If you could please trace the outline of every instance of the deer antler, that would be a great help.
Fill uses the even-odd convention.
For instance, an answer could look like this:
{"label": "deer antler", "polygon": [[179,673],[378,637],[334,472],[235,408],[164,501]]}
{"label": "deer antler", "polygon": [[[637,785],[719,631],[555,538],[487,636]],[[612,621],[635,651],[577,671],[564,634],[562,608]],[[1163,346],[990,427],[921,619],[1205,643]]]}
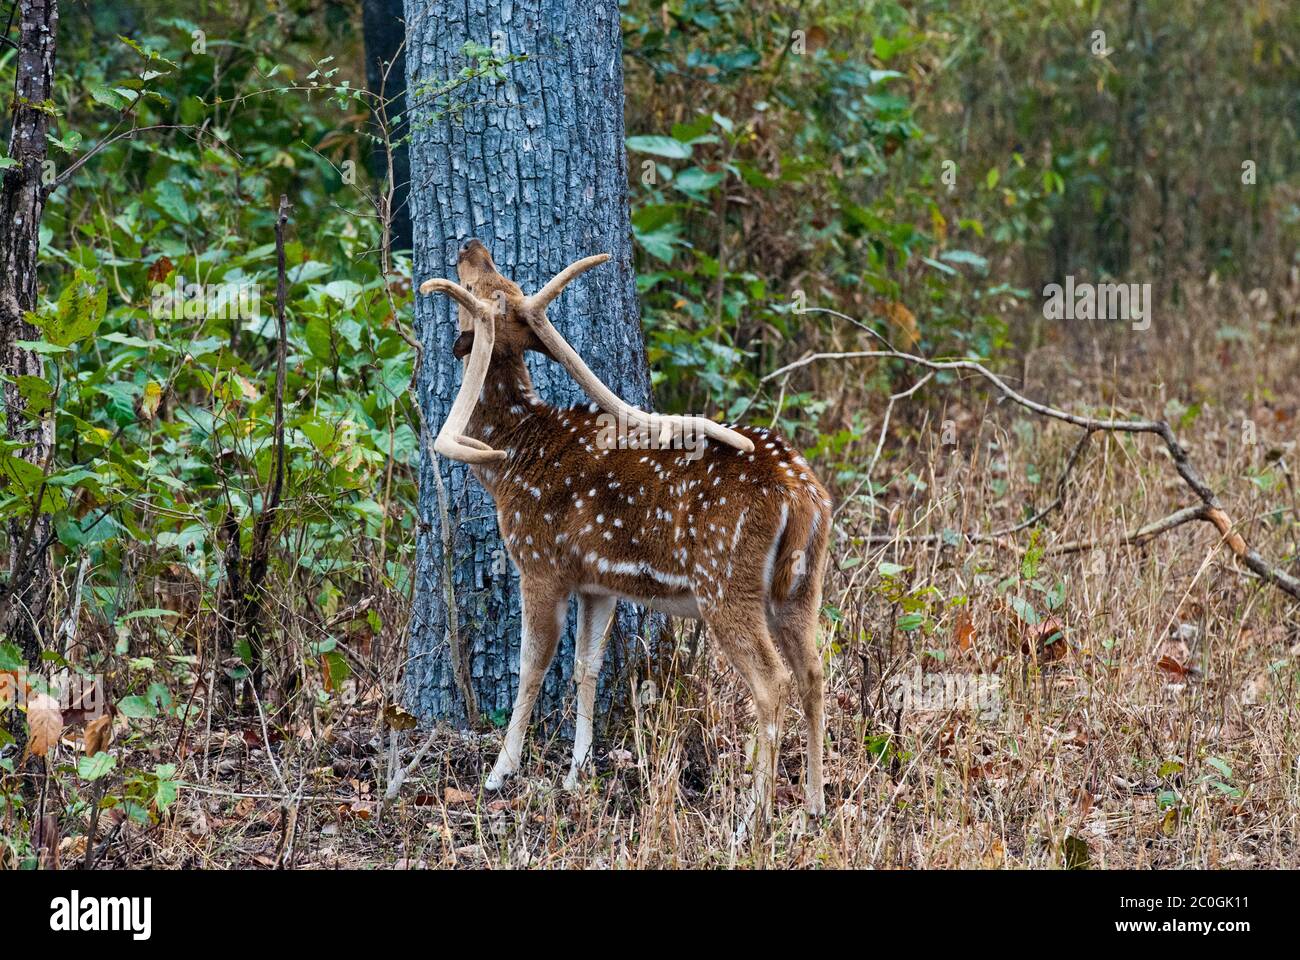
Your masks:
{"label": "deer antler", "polygon": [[445,279],[435,278],[421,283],[420,292],[426,294],[438,291],[448,294],[467,311],[474,323],[474,340],[461,385],[451,409],[434,443],[434,450],[440,455],[472,464],[482,464],[505,459],[506,454],[463,434],[483,388],[490,362],[495,338],[495,317],[497,307],[480,299],[459,284]]}
{"label": "deer antler", "polygon": [[602,409],[625,420],[630,429],[645,430],[662,443],[668,443],[675,432],[684,435],[705,435],[747,453],[754,451],[753,443],[746,437],[707,418],[647,413],[624,402],[598,378],[554,327],[546,316],[546,308],[574,278],[610,259],[609,254],[597,254],[572,263],[549,281],[537,293],[523,299],[521,313],[537,336],[583,388]]}

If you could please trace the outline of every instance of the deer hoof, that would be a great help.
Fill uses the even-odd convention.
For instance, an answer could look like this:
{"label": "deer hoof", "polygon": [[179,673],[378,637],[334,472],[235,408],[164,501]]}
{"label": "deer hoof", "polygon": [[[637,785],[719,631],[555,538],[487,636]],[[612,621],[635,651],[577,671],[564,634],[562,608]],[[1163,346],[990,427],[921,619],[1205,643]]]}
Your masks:
{"label": "deer hoof", "polygon": [[489,791],[498,791],[503,787],[507,779],[513,775],[513,771],[499,768],[494,768],[487,778],[484,783],[484,788]]}

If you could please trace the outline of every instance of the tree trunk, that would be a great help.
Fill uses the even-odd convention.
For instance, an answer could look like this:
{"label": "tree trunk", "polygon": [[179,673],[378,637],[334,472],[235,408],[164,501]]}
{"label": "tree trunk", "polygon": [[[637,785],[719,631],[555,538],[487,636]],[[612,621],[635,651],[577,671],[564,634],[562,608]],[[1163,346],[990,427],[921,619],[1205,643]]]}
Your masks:
{"label": "tree trunk", "polygon": [[[399,123],[406,110],[406,77],[405,28],[403,18],[403,0],[363,0],[363,26],[366,66],[367,86],[371,93],[382,96],[388,102],[385,112],[390,129]],[[392,157],[394,192],[391,216],[391,248],[397,250],[410,250],[412,239],[410,209],[408,202],[410,172],[408,147],[403,140],[392,144]],[[372,151],[370,163],[372,175],[383,181],[388,175],[386,151],[382,143],[377,143]],[[401,126],[394,138],[408,129]]]}
{"label": "tree trunk", "polygon": [[[53,444],[53,422],[49,415],[29,416],[28,403],[12,379],[25,376],[45,378],[41,354],[19,347],[16,341],[41,339],[41,332],[24,318],[36,309],[39,227],[45,201],[43,178],[53,83],[58,10],[57,0],[20,0],[18,14],[20,32],[9,156],[16,164],[0,170],[0,357],[6,379],[3,387],[7,438],[25,445],[14,454],[46,470]],[[48,613],[50,574],[47,548],[52,537],[50,516],[36,511],[33,518],[15,518],[8,526],[8,579],[3,591],[3,634],[20,646],[29,665],[37,666]]]}
{"label": "tree trunk", "polygon": [[[607,251],[614,259],[569,288],[549,309],[552,321],[605,382],[635,405],[649,402],[650,387],[635,290],[628,211],[619,10],[616,0],[495,0],[467,5],[408,0],[408,94],[412,102],[412,210],[416,279],[453,276],[459,245],[474,236],[486,243],[501,272],[531,292],[576,258]],[[451,667],[440,557],[442,538],[431,470],[441,469],[450,504],[460,642],[468,646],[472,681],[481,714],[500,723],[508,716],[517,680],[520,634],[519,581],[503,550],[491,500],[461,463],[436,462],[422,449],[419,526],[407,682],[407,705],[423,719],[467,721]],[[432,431],[444,421],[460,380],[461,366],[450,350],[458,328],[449,298],[416,297],[416,327],[426,352],[418,396]],[[469,40],[529,59],[505,68],[507,79],[500,84],[480,81],[454,91],[451,103],[421,101],[420,87],[453,79],[466,64],[459,50]],[[540,716],[554,719],[570,681],[573,644],[573,616],[537,703]],[[529,362],[540,392],[550,402],[563,406],[586,399],[559,366],[535,357]],[[608,705],[610,676],[624,660],[618,648],[644,628],[639,613],[624,603],[616,620],[601,685],[602,704]]]}

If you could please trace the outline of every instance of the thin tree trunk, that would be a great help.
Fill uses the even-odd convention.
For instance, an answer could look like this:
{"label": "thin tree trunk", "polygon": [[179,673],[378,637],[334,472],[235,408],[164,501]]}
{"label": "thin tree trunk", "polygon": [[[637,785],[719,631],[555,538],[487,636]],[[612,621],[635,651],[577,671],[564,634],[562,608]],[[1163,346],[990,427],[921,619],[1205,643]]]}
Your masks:
{"label": "thin tree trunk", "polygon": [[[34,418],[28,414],[27,403],[12,379],[25,376],[45,378],[41,354],[19,347],[17,341],[40,340],[41,332],[24,318],[37,307],[37,270],[40,222],[46,198],[43,176],[53,84],[58,13],[57,0],[21,0],[18,5],[19,41],[9,156],[16,164],[0,171],[0,356],[7,381],[3,385],[7,438],[25,445],[14,454],[44,469],[48,466],[53,445],[53,420],[48,414]],[[3,630],[6,637],[18,643],[29,665],[38,662],[46,629],[51,576],[47,549],[52,538],[50,515],[37,513],[33,522],[21,517],[10,521]]]}
{"label": "thin tree trunk", "polygon": [[[532,291],[574,259],[609,251],[613,263],[589,274],[552,305],[550,317],[601,378],[632,403],[648,403],[650,387],[635,291],[627,200],[620,23],[617,0],[491,0],[473,5],[408,0],[408,95],[412,101],[411,190],[416,279],[451,276],[460,244],[475,236],[488,246],[501,272]],[[516,686],[520,636],[519,581],[501,545],[492,501],[461,464],[435,463],[422,449],[419,529],[407,685],[407,703],[419,717],[466,723],[449,651],[442,570],[440,526],[431,470],[441,469],[449,499],[460,641],[469,646],[470,674],[480,709],[490,720],[507,716]],[[433,430],[446,417],[460,379],[461,365],[450,353],[457,326],[447,298],[417,297],[414,316],[425,353],[418,396]],[[480,82],[456,90],[453,104],[420,101],[420,86],[453,79],[466,64],[459,50],[470,40],[528,60],[505,67],[507,79],[499,84]],[[541,715],[555,714],[570,683],[573,641],[572,619],[538,701]],[[560,367],[534,357],[532,371],[544,398],[560,405],[586,400]],[[602,699],[608,700],[608,678],[621,658],[618,642],[642,629],[638,612],[623,604],[602,682]]]}
{"label": "thin tree trunk", "polygon": [[[363,0],[363,28],[368,90],[389,102],[384,112],[388,122],[400,125],[399,134],[408,129],[401,121],[406,111],[406,62],[403,0]],[[412,241],[411,215],[408,201],[410,172],[409,151],[406,142],[400,139],[392,144],[393,208],[391,212],[391,245],[393,250],[410,250]],[[383,143],[377,143],[371,154],[371,171],[378,179],[388,176],[388,158]]]}

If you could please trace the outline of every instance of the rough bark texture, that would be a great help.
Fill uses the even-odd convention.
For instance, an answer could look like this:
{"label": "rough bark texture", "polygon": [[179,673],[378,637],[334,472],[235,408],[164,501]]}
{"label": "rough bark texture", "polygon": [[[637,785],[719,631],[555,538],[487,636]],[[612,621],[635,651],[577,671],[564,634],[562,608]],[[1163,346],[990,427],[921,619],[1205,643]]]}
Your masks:
{"label": "rough bark texture", "polygon": [[[363,26],[368,90],[389,100],[385,113],[391,130],[404,115],[406,107],[405,89],[406,79],[405,32],[403,0],[363,0]],[[393,181],[395,185],[391,223],[393,250],[407,250],[411,248],[412,239],[408,187],[410,172],[408,146],[403,142],[392,143]],[[371,173],[380,179],[387,178],[388,160],[383,144],[377,144],[371,153]],[[407,129],[403,124],[392,135],[399,136]]]}
{"label": "rough bark texture", "polygon": [[[462,242],[474,236],[486,243],[501,272],[532,292],[574,259],[606,251],[614,259],[573,284],[548,311],[553,322],[604,381],[634,404],[648,403],[650,387],[635,291],[628,217],[620,22],[616,0],[475,0],[467,4],[408,0],[408,93],[415,106],[411,164],[416,279],[454,275],[455,256]],[[481,712],[495,719],[508,714],[517,681],[520,633],[519,581],[502,548],[492,502],[462,464],[439,463],[450,500],[460,638],[470,646],[471,673]],[[421,464],[420,524],[407,682],[408,706],[421,718],[466,721],[450,662],[439,558],[441,534],[430,471],[435,467],[425,450]],[[458,330],[449,298],[418,296],[414,315],[426,358],[418,391],[431,429],[437,430],[449,410],[462,372],[450,349]],[[508,68],[506,83],[477,83],[452,95],[465,108],[460,119],[433,116],[449,105],[420,102],[419,85],[453,78],[465,64],[459,50],[468,39],[529,58]],[[539,715],[555,717],[570,684],[573,634],[571,620],[538,702]],[[560,405],[586,400],[560,367],[534,356],[530,366],[543,398]],[[639,612],[624,603],[615,624],[601,685],[601,703],[607,705],[611,675],[625,660],[619,648],[642,629]]]}
{"label": "rough bark texture", "polygon": [[[20,32],[9,156],[17,164],[0,170],[0,356],[6,378],[29,376],[45,378],[41,355],[17,346],[16,341],[41,339],[40,331],[24,319],[37,306],[37,268],[40,221],[46,199],[42,176],[52,92],[58,11],[57,0],[21,0],[18,10]],[[49,514],[42,514],[33,523],[23,518],[10,523],[8,533],[8,578],[4,593],[4,635],[20,645],[29,664],[38,661],[47,615],[50,581],[47,552],[51,531]],[[34,418],[27,414],[27,402],[12,381],[3,386],[7,437],[26,445],[16,454],[44,469],[53,443],[52,421],[46,416]]]}

